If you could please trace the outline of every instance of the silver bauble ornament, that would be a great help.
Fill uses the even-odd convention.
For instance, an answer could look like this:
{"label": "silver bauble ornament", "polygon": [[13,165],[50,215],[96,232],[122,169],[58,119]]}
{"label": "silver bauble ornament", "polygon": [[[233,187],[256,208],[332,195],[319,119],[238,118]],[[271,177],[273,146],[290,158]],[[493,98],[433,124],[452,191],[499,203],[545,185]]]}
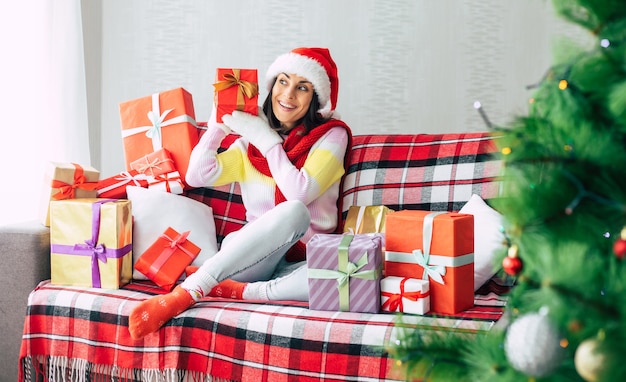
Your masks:
{"label": "silver bauble ornament", "polygon": [[583,379],[588,382],[593,382],[598,381],[599,373],[604,367],[606,360],[605,355],[598,350],[598,341],[595,337],[581,342],[576,350],[574,360],[576,370]]}
{"label": "silver bauble ornament", "polygon": [[563,356],[563,350],[560,345],[560,340],[558,332],[547,316],[541,313],[531,313],[522,316],[517,319],[509,326],[505,339],[505,350],[507,358],[512,367],[521,372],[529,376],[538,377],[546,376],[558,366]]}

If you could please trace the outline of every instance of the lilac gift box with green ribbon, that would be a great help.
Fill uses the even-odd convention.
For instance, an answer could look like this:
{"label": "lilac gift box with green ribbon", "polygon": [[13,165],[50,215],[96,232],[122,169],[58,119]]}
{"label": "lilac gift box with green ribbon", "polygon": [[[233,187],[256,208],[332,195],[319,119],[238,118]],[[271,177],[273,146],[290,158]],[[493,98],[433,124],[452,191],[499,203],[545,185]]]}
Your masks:
{"label": "lilac gift box with green ribbon", "polygon": [[382,234],[359,234],[355,235],[347,234],[317,234],[311,238],[307,244],[307,258],[309,289],[309,308],[315,310],[342,311],[378,313],[380,309],[380,280],[382,276]]}
{"label": "lilac gift box with green ribbon", "polygon": [[50,206],[51,276],[51,284],[113,289],[117,289],[131,281],[132,275],[132,214],[130,201],[123,199],[82,198],[58,201],[51,201]]}

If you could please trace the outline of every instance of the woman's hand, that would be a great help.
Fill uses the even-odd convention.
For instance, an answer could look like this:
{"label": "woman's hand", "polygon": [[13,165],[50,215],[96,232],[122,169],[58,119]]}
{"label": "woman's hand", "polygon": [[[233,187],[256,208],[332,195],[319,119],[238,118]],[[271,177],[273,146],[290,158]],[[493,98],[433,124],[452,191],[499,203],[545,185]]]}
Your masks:
{"label": "woman's hand", "polygon": [[218,124],[216,115],[217,113],[217,109],[216,105],[214,105],[208,122],[207,125],[208,128],[218,128],[224,131],[225,134],[227,135],[231,133],[231,129],[223,123],[219,123]]}
{"label": "woman's hand", "polygon": [[227,127],[244,138],[250,143],[259,149],[263,157],[270,149],[277,144],[282,144],[283,140],[277,132],[271,129],[267,121],[263,117],[257,116],[241,111],[235,111],[230,115],[224,115],[222,118]]}

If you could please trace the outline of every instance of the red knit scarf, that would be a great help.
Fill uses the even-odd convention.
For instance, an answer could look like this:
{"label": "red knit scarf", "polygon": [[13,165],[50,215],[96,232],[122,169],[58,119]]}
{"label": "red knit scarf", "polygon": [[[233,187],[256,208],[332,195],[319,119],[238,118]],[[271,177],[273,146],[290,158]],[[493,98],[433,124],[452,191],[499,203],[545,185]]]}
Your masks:
{"label": "red knit scarf", "polygon": [[[352,142],[352,134],[350,128],[343,121],[332,119],[312,129],[309,133],[305,135],[305,130],[303,126],[296,127],[290,131],[283,143],[283,147],[290,161],[299,171],[304,164],[313,145],[332,128],[337,127],[341,127],[345,128],[348,134],[348,145],[346,151],[346,157],[344,157],[344,167],[347,163],[346,158],[350,150]],[[248,144],[247,154],[251,163],[258,171],[267,176],[271,177],[272,175],[266,159],[254,145]],[[305,251],[307,246],[299,240],[288,252],[286,256],[288,261],[300,261],[305,260],[306,256]],[[275,206],[287,200],[278,187],[276,185],[275,192]]]}

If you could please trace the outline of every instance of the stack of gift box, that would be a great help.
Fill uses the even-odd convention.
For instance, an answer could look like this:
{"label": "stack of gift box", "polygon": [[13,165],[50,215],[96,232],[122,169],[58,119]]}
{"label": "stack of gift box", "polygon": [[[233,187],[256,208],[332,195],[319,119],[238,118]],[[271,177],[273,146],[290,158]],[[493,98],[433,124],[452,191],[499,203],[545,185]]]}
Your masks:
{"label": "stack of gift box", "polygon": [[393,211],[384,206],[353,206],[348,211],[343,234],[317,234],[307,244],[307,257],[309,284],[309,305],[310,309],[377,313],[381,311],[417,314],[431,313],[444,315],[455,314],[472,307],[474,303],[474,216],[469,214],[412,210]]}
{"label": "stack of gift box", "polygon": [[[202,131],[196,122],[192,95],[183,88],[176,88],[121,103],[119,109],[121,120],[121,132],[126,168],[115,175],[101,179],[99,171],[90,166],[74,163],[51,162],[45,173],[41,223],[51,228],[51,280],[53,284],[82,286],[100,288],[119,288],[131,281],[134,268],[165,290],[171,290],[184,273],[185,269],[202,250],[188,239],[189,231],[179,232],[176,227],[168,227],[134,262],[133,257],[133,219],[131,202],[127,199],[126,186],[136,186],[181,195],[188,187],[184,181],[192,150],[199,140]],[[215,89],[215,103],[221,115],[240,109],[257,114],[258,94],[257,69],[219,69],[216,74]]]}

